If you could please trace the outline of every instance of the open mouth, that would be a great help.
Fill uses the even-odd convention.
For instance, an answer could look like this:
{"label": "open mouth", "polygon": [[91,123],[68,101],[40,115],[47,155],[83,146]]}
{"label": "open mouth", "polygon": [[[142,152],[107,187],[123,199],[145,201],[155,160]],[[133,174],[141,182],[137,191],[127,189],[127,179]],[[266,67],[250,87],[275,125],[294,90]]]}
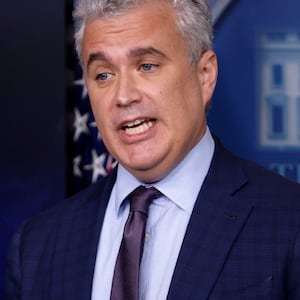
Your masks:
{"label": "open mouth", "polygon": [[130,122],[126,123],[122,128],[128,135],[134,135],[143,133],[150,129],[154,124],[156,120],[154,119],[137,119],[137,120]]}

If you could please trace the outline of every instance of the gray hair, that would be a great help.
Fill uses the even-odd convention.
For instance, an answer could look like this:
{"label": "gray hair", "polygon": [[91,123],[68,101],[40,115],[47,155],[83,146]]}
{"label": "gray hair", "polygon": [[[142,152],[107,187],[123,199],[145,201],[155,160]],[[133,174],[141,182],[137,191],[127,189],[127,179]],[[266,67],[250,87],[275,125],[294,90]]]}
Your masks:
{"label": "gray hair", "polygon": [[[210,9],[206,0],[160,0],[163,1],[168,1],[174,8],[177,14],[177,26],[184,40],[189,53],[191,64],[196,63],[203,53],[208,50],[212,49],[213,32],[211,14]],[[123,14],[150,0],[78,0],[75,8],[73,14],[75,26],[75,47],[79,58],[82,64],[82,41],[86,22],[91,19],[98,18],[107,18]]]}

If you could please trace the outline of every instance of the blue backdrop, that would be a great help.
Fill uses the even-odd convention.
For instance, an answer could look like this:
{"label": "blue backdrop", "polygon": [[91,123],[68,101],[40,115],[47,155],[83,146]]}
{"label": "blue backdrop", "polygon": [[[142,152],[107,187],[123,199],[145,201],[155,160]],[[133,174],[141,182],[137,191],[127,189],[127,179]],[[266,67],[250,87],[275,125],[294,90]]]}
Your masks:
{"label": "blue backdrop", "polygon": [[209,123],[213,131],[217,133],[228,148],[240,155],[281,173],[294,180],[300,182],[300,21],[299,15],[300,7],[300,0],[243,0],[237,1],[233,0],[216,24],[215,37],[215,47],[219,60],[219,78],[212,104],[212,109],[209,115]]}
{"label": "blue backdrop", "polygon": [[[74,132],[77,117],[71,116],[77,108],[77,116],[84,116],[89,108],[85,95],[72,53],[68,53],[65,61],[65,44],[67,39],[70,43],[70,30],[65,24],[65,19],[70,21],[70,1],[67,1],[66,10],[64,1],[55,0],[42,2],[36,0],[20,1],[2,2],[0,14],[1,60],[0,87],[1,103],[0,134],[1,141],[0,155],[0,294],[2,289],[6,248],[13,231],[25,219],[54,204],[64,198],[67,181],[69,194],[87,184],[96,177],[109,172],[112,165],[109,155],[103,153],[103,147],[95,129],[92,116],[83,117],[89,132],[75,138]],[[300,2],[296,0],[210,0],[216,9],[218,18],[215,25],[215,48],[219,61],[219,79],[209,115],[209,123],[211,128],[231,151],[281,173],[296,181],[300,181],[300,46]],[[66,76],[68,82],[74,82],[74,91],[69,93],[66,103]],[[75,148],[83,141],[87,142],[87,148]],[[66,70],[66,63],[74,68]],[[77,70],[73,79],[73,69]],[[68,175],[66,181],[65,174],[67,169]],[[82,154],[82,161],[77,160]]]}
{"label": "blue backdrop", "polygon": [[1,101],[0,116],[0,300],[2,292],[4,268],[7,245],[12,233],[23,220],[35,214],[63,198],[65,186],[64,179],[65,167],[64,141],[65,129],[64,123],[65,105],[65,69],[64,48],[65,40],[64,1],[58,0],[45,1],[31,0],[17,0],[15,1],[2,1],[0,12],[0,52],[1,56],[0,69],[0,97]]}

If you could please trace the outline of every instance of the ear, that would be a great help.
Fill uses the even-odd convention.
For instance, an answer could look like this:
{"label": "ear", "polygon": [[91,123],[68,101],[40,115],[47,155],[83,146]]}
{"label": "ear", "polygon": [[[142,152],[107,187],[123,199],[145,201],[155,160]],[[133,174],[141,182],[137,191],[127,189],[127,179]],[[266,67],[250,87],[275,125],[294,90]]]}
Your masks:
{"label": "ear", "polygon": [[216,84],[218,74],[218,70],[217,59],[216,55],[213,51],[209,50],[208,49],[201,57],[198,62],[197,70],[199,83],[202,89],[202,92],[203,100],[206,104],[211,98],[213,94]]}

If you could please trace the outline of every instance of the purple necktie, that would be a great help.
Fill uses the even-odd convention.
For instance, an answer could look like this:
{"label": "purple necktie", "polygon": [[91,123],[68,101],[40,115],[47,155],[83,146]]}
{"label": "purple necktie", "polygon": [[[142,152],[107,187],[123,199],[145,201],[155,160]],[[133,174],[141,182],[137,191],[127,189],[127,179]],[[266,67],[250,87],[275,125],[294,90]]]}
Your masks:
{"label": "purple necktie", "polygon": [[152,200],[159,197],[162,194],[154,188],[145,188],[144,186],[140,186],[127,196],[128,201],[130,201],[130,212],[124,228],[124,233],[116,263],[113,278],[111,294],[111,300],[138,300],[139,268],[143,250],[145,234],[145,230],[149,207]]}

